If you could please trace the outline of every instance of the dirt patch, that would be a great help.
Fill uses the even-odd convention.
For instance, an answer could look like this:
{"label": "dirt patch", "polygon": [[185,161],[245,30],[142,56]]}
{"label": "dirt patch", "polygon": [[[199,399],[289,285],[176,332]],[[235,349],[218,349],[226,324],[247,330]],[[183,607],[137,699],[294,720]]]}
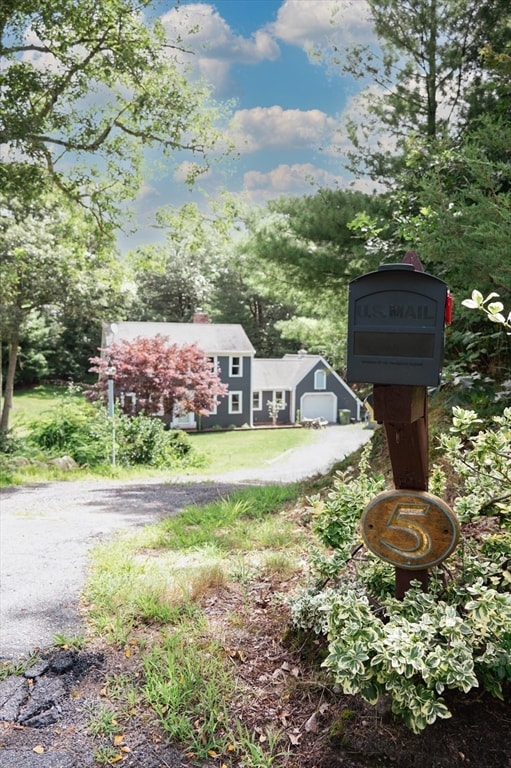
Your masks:
{"label": "dirt patch", "polygon": [[[285,579],[263,577],[250,584],[229,584],[207,595],[203,604],[212,634],[220,640],[238,681],[238,693],[230,711],[264,748],[272,734],[279,733],[275,766],[289,768],[367,768],[378,765],[405,768],[511,768],[509,750],[511,723],[510,704],[484,697],[454,697],[449,703],[454,717],[436,723],[420,735],[414,735],[390,714],[387,701],[374,709],[356,697],[344,696],[326,679],[318,663],[322,650],[318,643],[307,643],[290,634],[285,603],[277,595],[286,594],[294,585]],[[111,705],[118,712],[119,704],[111,700],[108,681],[120,675],[138,685],[142,682],[141,657],[136,645],[124,651],[92,645],[81,651],[54,651],[44,654],[21,676],[12,676],[1,682],[0,767],[7,768],[85,768],[99,765],[96,758],[105,754],[106,743],[113,749],[114,739],[90,732],[95,713]],[[115,751],[119,765],[143,768],[189,768],[196,764],[182,745],[169,744],[155,717],[139,698],[135,705],[121,713]],[[234,757],[222,756],[201,766],[239,765]]]}

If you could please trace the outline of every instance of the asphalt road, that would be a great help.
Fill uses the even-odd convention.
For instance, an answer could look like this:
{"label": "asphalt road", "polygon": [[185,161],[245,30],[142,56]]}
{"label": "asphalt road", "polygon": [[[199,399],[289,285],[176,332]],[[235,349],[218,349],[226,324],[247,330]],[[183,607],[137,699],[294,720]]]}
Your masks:
{"label": "asphalt road", "polygon": [[318,431],[314,444],[284,453],[261,468],[228,472],[212,480],[200,476],[179,478],[167,484],[153,480],[122,483],[107,480],[66,482],[0,489],[0,660],[15,660],[37,648],[43,649],[52,645],[56,634],[76,635],[85,630],[80,612],[80,595],[87,576],[89,552],[99,542],[123,530],[150,523],[194,503],[205,503],[228,492],[243,483],[288,483],[325,472],[337,461],[347,456],[370,439],[372,432],[361,425],[334,426]]}

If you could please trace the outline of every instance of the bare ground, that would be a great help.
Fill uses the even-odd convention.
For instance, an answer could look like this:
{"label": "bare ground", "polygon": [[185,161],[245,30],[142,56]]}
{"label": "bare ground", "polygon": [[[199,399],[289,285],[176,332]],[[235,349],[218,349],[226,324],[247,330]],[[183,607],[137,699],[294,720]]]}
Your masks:
{"label": "bare ground", "polygon": [[[202,606],[209,620],[210,631],[222,644],[226,659],[236,673],[238,694],[231,707],[232,717],[240,720],[264,748],[268,732],[279,732],[279,755],[271,765],[281,768],[366,768],[370,766],[391,766],[399,768],[510,768],[511,713],[508,698],[506,703],[483,697],[460,697],[451,701],[454,718],[437,722],[422,734],[416,736],[390,715],[387,707],[372,708],[359,699],[340,694],[324,677],[317,663],[321,648],[302,643],[289,632],[287,612],[276,595],[291,590],[293,583],[273,577],[245,585],[229,584],[205,595]],[[134,645],[129,653],[94,643],[79,652],[56,650],[40,656],[49,663],[49,669],[39,678],[27,683],[33,697],[34,688],[57,678],[65,695],[56,703],[53,721],[36,726],[14,720],[0,724],[0,768],[85,768],[99,764],[94,759],[106,745],[114,746],[113,740],[89,733],[93,709],[109,704],[110,680],[121,674],[139,685],[142,680],[141,654]],[[207,762],[198,762],[185,745],[169,744],[155,716],[140,698],[134,707],[119,718],[122,734],[115,744],[117,763],[130,768],[190,768],[194,766],[241,766],[235,755],[220,755]]]}

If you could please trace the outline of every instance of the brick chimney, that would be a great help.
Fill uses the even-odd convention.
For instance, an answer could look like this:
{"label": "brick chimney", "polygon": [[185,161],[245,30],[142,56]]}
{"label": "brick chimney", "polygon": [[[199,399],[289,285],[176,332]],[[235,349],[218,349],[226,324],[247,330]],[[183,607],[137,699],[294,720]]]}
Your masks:
{"label": "brick chimney", "polygon": [[209,323],[209,317],[208,313],[200,308],[197,308],[194,313],[193,318],[193,323],[198,323],[205,324]]}

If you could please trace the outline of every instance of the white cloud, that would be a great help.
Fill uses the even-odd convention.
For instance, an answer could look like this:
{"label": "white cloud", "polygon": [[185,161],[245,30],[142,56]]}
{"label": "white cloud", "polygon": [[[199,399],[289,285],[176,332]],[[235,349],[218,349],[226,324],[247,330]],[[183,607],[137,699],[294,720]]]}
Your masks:
{"label": "white cloud", "polygon": [[230,123],[230,133],[237,150],[241,153],[250,153],[262,150],[273,150],[277,148],[284,148],[288,150],[299,149],[309,149],[317,147],[326,137],[329,141],[338,126],[337,121],[318,109],[304,111],[296,109],[285,109],[276,105],[271,107],[259,107],[252,109],[240,110],[235,113]]}
{"label": "white cloud", "polygon": [[318,187],[347,186],[346,180],[310,163],[289,165],[281,164],[270,171],[266,173],[251,171],[244,174],[243,180],[244,196],[251,202],[255,204],[262,204],[280,195],[294,195],[313,194]]}
{"label": "white cloud", "polygon": [[225,86],[230,68],[234,63],[255,64],[267,60],[275,60],[280,54],[279,47],[268,30],[258,29],[253,36],[248,39],[236,34],[213,6],[205,3],[190,3],[171,10],[162,16],[161,20],[171,39],[175,40],[178,34],[182,39],[184,47],[194,52],[192,56],[187,57],[188,63],[197,68],[199,72],[218,88]]}
{"label": "white cloud", "polygon": [[362,41],[367,42],[371,29],[368,19],[368,6],[365,0],[284,0],[275,23],[268,26],[275,37],[289,44],[295,45],[307,50],[312,46],[323,46],[327,42],[342,46]]}

